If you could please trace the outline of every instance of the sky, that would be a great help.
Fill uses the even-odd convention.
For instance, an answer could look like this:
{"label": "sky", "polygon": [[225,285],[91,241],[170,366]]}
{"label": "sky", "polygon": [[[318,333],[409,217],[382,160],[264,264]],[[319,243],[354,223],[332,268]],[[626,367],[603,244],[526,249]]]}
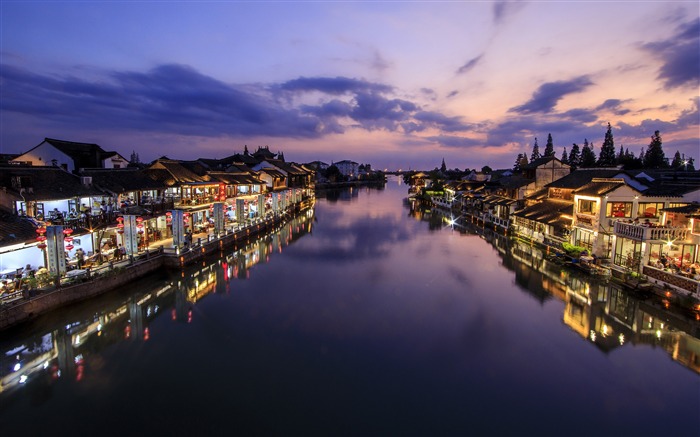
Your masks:
{"label": "sky", "polygon": [[22,153],[41,143],[45,137],[98,144],[129,159],[134,150],[145,163],[164,155],[176,159],[219,158],[264,146],[294,162],[351,160],[381,169],[434,169],[444,160],[449,169],[512,168],[519,153],[530,155],[536,140],[541,152],[551,133],[557,156],[588,139],[597,155],[610,122],[616,149],[622,147],[637,155],[649,145],[651,135],[659,129],[667,158],[677,152],[700,160],[700,1],[100,1],[0,1],[0,153]]}

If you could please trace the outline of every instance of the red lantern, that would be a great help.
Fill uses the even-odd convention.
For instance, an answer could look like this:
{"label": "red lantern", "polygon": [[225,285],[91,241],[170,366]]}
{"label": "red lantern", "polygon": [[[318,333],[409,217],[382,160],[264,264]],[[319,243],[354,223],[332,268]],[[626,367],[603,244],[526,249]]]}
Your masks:
{"label": "red lantern", "polygon": [[135,219],[138,224],[142,223],[145,220],[141,217],[138,217]]}
{"label": "red lantern", "polygon": [[125,219],[121,216],[120,216],[116,218],[117,222],[121,224],[124,220]]}
{"label": "red lantern", "polygon": [[64,238],[64,241],[68,243],[72,242],[73,241],[73,237],[69,236],[68,236]]}
{"label": "red lantern", "polygon": [[69,235],[68,236],[72,234],[73,233],[73,229],[69,228],[65,228],[63,231],[64,236],[65,235]]}
{"label": "red lantern", "polygon": [[36,238],[36,239],[41,242],[46,241],[47,239],[47,237],[43,235],[41,235]]}
{"label": "red lantern", "polygon": [[120,234],[123,234],[125,231],[123,229],[119,229],[117,232]]}
{"label": "red lantern", "polygon": [[41,226],[36,229],[36,233],[40,234],[41,235],[45,234],[47,230],[46,229],[44,226]]}
{"label": "red lantern", "polygon": [[69,251],[73,249],[75,247],[71,244],[70,244],[65,247],[68,251]]}
{"label": "red lantern", "polygon": [[44,243],[41,243],[37,245],[38,248],[42,250],[46,248],[48,246]]}

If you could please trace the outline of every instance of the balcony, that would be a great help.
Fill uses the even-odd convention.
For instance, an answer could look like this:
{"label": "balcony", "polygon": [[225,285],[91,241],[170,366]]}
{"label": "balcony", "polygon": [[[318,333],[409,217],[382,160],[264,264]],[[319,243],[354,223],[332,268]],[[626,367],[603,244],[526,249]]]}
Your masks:
{"label": "balcony", "polygon": [[652,227],[620,222],[614,222],[614,233],[618,236],[631,239],[638,241],[649,241],[653,240],[666,241],[684,241],[688,238],[689,230],[686,228],[678,228],[662,226]]}

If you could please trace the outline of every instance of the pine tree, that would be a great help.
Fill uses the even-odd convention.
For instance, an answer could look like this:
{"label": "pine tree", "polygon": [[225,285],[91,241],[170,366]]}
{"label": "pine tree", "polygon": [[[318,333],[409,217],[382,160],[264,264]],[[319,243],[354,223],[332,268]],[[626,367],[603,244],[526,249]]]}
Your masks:
{"label": "pine tree", "polygon": [[662,142],[660,134],[658,130],[651,137],[651,141],[644,156],[644,167],[655,169],[668,167],[668,163],[662,148]]}
{"label": "pine tree", "polygon": [[132,164],[139,164],[140,162],[139,154],[132,150],[132,154],[131,154],[129,163]]}
{"label": "pine tree", "polygon": [[575,143],[574,142],[570,153],[568,159],[569,166],[570,166],[572,171],[580,167],[581,162],[581,158],[580,151],[578,144]]}
{"label": "pine tree", "polygon": [[588,168],[596,166],[596,158],[593,149],[594,148],[592,142],[589,146],[587,139],[584,139],[584,143],[583,147],[581,151],[581,158],[580,167],[584,168]]}
{"label": "pine tree", "polygon": [[561,156],[561,162],[564,164],[568,164],[568,157],[567,152],[565,147],[564,149]]}
{"label": "pine tree", "polygon": [[604,141],[601,147],[599,157],[597,162],[598,166],[603,167],[614,167],[616,164],[614,141],[610,123],[608,123],[607,129]]}
{"label": "pine tree", "polygon": [[616,162],[619,164],[621,164],[625,157],[625,153],[622,145],[621,145],[618,153],[616,158]]}
{"label": "pine tree", "polygon": [[441,168],[440,166],[440,171],[443,173],[445,173],[447,169],[446,164],[444,158],[442,160]]}
{"label": "pine tree", "polygon": [[521,153],[520,152],[517,156],[515,163],[513,167],[513,171],[516,172],[521,171],[521,162],[523,158],[523,154]]}
{"label": "pine tree", "polygon": [[538,141],[536,137],[535,139],[530,159],[530,162],[532,162],[542,157],[541,156],[539,150]]}
{"label": "pine tree", "polygon": [[544,157],[554,157],[555,155],[553,141],[551,133],[550,134],[549,132],[547,141],[544,152]]}
{"label": "pine tree", "polygon": [[687,159],[687,163],[684,166],[684,168],[688,171],[695,171],[694,163],[694,159],[691,157]]}
{"label": "pine tree", "polygon": [[675,169],[679,168],[683,166],[683,160],[679,151],[677,150],[671,163],[671,167]]}

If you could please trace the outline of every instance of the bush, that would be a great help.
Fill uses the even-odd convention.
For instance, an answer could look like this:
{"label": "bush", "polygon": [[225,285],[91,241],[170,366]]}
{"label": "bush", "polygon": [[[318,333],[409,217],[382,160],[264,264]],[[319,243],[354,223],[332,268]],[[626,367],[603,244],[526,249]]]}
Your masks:
{"label": "bush", "polygon": [[566,253],[568,255],[574,257],[579,257],[582,252],[587,249],[583,247],[570,244],[571,243],[564,242],[563,244],[562,242],[562,247]]}

